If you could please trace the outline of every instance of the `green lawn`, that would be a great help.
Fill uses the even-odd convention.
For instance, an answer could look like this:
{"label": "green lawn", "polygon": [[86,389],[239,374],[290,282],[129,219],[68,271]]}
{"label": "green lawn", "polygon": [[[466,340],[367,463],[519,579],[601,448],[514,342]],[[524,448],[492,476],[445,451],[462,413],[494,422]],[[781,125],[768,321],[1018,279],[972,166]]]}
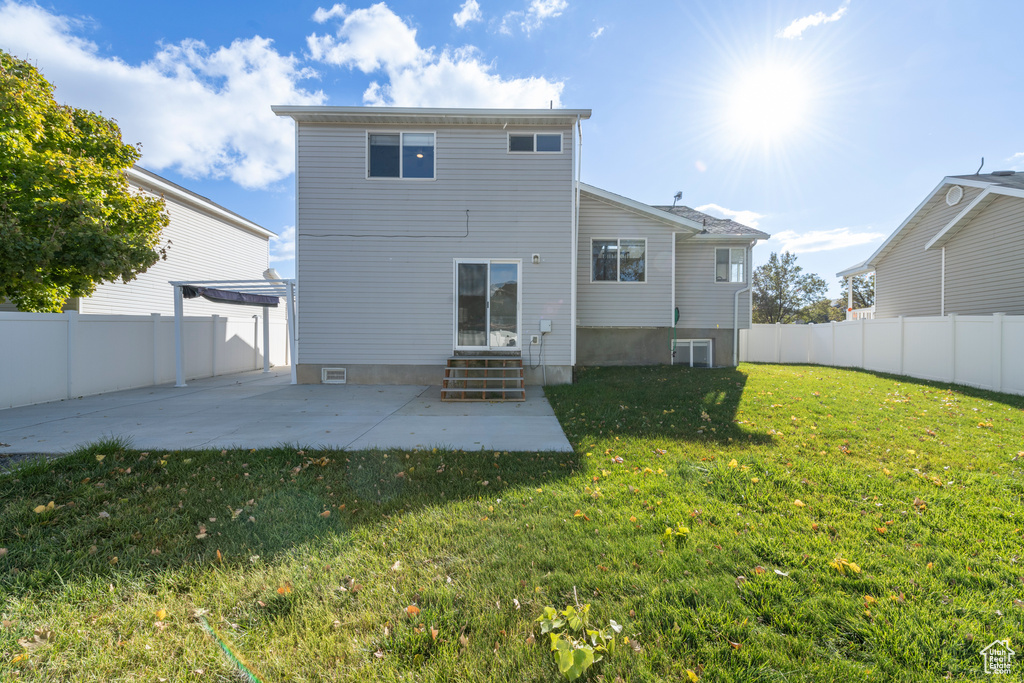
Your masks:
{"label": "green lawn", "polygon": [[[55,463],[32,466],[0,480],[0,680],[243,680],[226,649],[266,681],[552,681],[560,677],[536,619],[546,607],[589,602],[594,621],[623,625],[619,648],[585,674],[585,680],[691,680],[688,669],[702,681],[966,680],[983,678],[979,649],[1007,637],[1016,651],[1024,641],[1024,398],[866,373],[808,366],[743,365],[738,369],[618,368],[583,370],[574,385],[547,390],[575,454],[429,451],[345,452],[280,448],[261,451],[140,453],[117,443],[100,444]],[[666,526],[689,528],[684,542],[664,538]]]}

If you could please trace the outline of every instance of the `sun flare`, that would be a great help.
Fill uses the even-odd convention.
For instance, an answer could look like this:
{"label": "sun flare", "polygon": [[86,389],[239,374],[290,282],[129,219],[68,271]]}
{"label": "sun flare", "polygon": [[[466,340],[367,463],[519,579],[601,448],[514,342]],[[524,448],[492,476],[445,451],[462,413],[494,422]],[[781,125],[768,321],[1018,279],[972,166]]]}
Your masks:
{"label": "sun flare", "polygon": [[739,76],[729,92],[727,118],[731,132],[749,143],[768,144],[779,141],[795,132],[805,124],[810,100],[810,87],[806,75],[794,67],[769,64],[747,70]]}

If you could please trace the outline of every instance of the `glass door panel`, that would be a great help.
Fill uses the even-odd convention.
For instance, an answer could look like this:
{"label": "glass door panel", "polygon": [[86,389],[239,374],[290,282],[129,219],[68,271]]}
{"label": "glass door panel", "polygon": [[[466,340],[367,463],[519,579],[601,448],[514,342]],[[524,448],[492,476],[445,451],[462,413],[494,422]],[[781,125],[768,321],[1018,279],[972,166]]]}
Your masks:
{"label": "glass door panel", "polygon": [[490,321],[489,330],[490,348],[506,347],[518,347],[518,263],[491,263],[490,268]]}
{"label": "glass door panel", "polygon": [[457,347],[487,347],[487,314],[488,298],[487,294],[488,272],[488,263],[458,263],[457,268]]}

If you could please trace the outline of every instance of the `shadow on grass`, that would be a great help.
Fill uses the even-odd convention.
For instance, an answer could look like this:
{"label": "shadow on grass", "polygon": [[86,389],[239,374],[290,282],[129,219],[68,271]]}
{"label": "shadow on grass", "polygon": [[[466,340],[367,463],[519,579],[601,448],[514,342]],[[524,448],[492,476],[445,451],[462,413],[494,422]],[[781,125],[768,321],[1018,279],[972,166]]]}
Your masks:
{"label": "shadow on grass", "polygon": [[[85,447],[60,460],[27,465],[0,478],[0,558],[0,598],[55,587],[74,578],[134,578],[191,567],[245,565],[259,556],[264,562],[316,538],[344,548],[354,529],[403,512],[528,486],[532,488],[574,474],[581,466],[574,453],[513,453],[405,450],[351,452],[283,447],[261,450],[157,452],[141,453],[116,440]],[[180,590],[188,590],[189,579],[182,575]]]}
{"label": "shadow on grass", "polygon": [[773,441],[769,435],[745,430],[734,422],[747,377],[735,368],[702,369],[678,366],[622,367],[585,368],[577,370],[574,384],[546,388],[546,393],[571,443],[579,447],[594,439],[618,436],[622,438],[664,438],[693,442],[767,444]]}

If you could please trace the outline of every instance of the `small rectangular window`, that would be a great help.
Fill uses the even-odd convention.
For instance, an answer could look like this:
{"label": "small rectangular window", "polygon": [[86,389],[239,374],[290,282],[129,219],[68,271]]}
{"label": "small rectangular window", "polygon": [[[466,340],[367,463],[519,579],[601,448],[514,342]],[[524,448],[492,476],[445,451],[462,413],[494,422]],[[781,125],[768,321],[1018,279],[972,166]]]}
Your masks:
{"label": "small rectangular window", "polygon": [[525,135],[521,135],[509,134],[509,152],[534,152],[534,138],[533,134]]}
{"label": "small rectangular window", "polygon": [[715,282],[736,283],[745,283],[745,248],[716,248]]}
{"label": "small rectangular window", "polygon": [[562,133],[543,133],[517,134],[510,133],[508,137],[508,152],[523,152],[560,153],[562,149]]}
{"label": "small rectangular window", "polygon": [[592,243],[592,281],[629,282],[646,282],[646,239],[620,239],[616,240],[594,239]]}
{"label": "small rectangular window", "polygon": [[368,134],[368,178],[411,178],[430,179],[434,178],[434,133]]}

